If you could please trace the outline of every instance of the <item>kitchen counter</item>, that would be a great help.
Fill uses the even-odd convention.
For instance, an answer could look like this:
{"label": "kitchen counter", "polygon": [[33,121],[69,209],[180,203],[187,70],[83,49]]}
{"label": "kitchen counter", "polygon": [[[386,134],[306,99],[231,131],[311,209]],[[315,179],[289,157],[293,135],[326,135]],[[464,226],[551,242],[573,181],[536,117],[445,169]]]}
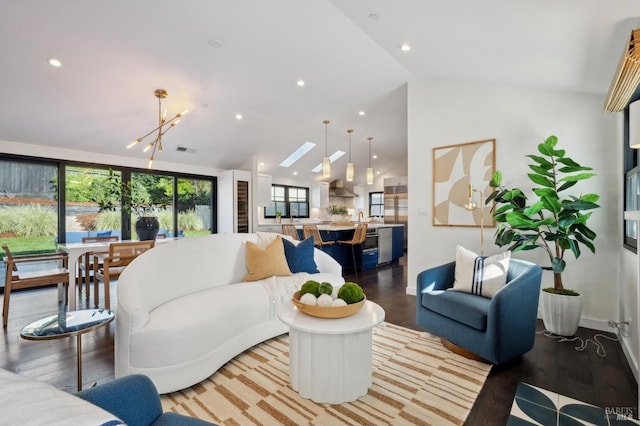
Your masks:
{"label": "kitchen counter", "polygon": [[[321,224],[317,224],[318,229],[321,231],[342,231],[355,230],[358,224],[354,223],[353,225],[341,225]],[[403,224],[393,224],[381,223],[377,222],[375,223],[367,223],[369,229],[374,229],[388,227],[403,227]],[[277,228],[277,233],[281,228],[281,224],[262,224],[258,226],[259,230],[269,231],[273,232]],[[301,230],[303,229],[303,224],[298,223],[294,223],[296,229]],[[283,224],[290,224],[290,222],[283,221]]]}
{"label": "kitchen counter", "polygon": [[[404,255],[404,234],[405,230],[403,224],[391,224],[376,222],[368,222],[368,230],[380,230],[366,240],[365,244],[355,246],[353,252],[350,245],[338,244],[323,247],[324,251],[330,255],[346,269],[353,269],[354,256],[358,270],[374,269],[377,265],[392,262],[397,262],[400,257]],[[323,240],[336,242],[349,240],[353,237],[357,224],[342,224],[316,223]],[[259,231],[281,233],[281,224],[260,224]],[[302,231],[304,222],[293,223],[301,239],[303,238]],[[287,220],[282,223],[291,224]],[[383,237],[383,230],[387,229]]]}

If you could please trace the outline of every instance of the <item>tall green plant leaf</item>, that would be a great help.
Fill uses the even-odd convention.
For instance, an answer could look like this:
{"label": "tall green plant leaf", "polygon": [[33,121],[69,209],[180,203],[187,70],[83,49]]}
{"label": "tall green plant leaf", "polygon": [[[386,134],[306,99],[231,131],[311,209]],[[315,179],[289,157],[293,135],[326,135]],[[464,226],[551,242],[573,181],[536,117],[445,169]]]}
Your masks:
{"label": "tall green plant leaf", "polygon": [[559,181],[575,181],[588,179],[594,176],[596,176],[596,174],[592,173],[583,173],[575,175],[565,176],[559,179]]}
{"label": "tall green plant leaf", "polygon": [[538,163],[538,165],[546,170],[553,168],[553,164],[543,157],[535,155],[526,155],[526,157],[528,157]]}
{"label": "tall green plant leaf", "polygon": [[530,180],[539,185],[541,185],[545,187],[554,188],[555,186],[553,182],[547,178],[546,177],[535,174],[527,174],[530,179]]}

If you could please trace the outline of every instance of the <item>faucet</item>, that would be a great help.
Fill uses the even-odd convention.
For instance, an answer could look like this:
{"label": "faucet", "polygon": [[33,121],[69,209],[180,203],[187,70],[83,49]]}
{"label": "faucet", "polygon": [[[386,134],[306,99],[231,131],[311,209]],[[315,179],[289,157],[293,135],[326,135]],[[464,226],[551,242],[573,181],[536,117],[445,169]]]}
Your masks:
{"label": "faucet", "polygon": [[358,223],[362,223],[364,219],[364,214],[362,210],[359,210],[358,217]]}

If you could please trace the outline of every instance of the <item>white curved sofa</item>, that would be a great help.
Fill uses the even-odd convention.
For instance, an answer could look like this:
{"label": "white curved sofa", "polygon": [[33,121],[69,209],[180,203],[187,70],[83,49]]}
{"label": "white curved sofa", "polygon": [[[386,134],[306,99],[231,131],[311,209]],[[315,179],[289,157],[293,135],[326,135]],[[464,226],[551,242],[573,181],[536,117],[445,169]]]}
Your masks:
{"label": "white curved sofa", "polygon": [[118,281],[115,346],[115,377],[141,373],[151,378],[160,393],[167,393],[185,388],[204,380],[236,355],[261,342],[287,332],[289,328],[277,318],[276,309],[279,304],[290,300],[292,295],[308,278],[340,285],[344,282],[341,265],[324,252],[314,248],[314,259],[320,273],[312,274],[298,273],[288,277],[271,277],[260,281],[244,282],[243,278],[248,272],[245,261],[245,246],[247,241],[258,243],[258,234],[215,234],[206,236],[186,238],[160,245],[140,256],[125,269]]}

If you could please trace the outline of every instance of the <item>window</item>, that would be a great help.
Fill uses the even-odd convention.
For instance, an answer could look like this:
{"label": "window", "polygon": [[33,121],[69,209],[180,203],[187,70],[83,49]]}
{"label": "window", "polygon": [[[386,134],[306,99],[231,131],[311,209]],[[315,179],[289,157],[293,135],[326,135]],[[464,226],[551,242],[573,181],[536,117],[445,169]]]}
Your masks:
{"label": "window", "polygon": [[265,218],[275,218],[277,212],[280,212],[282,217],[291,218],[309,218],[309,188],[274,184],[271,188],[271,196],[272,204],[264,209],[264,214]]}
{"label": "window", "polygon": [[[625,175],[624,186],[625,201],[624,210],[640,210],[640,163],[638,158],[640,151],[629,147],[629,108],[627,107],[624,112],[624,134],[623,141],[624,161],[623,163]],[[634,220],[624,220],[623,247],[637,253],[637,243],[638,235],[637,222]]]}
{"label": "window", "polygon": [[[25,254],[51,252],[55,250],[55,244],[60,223],[58,196],[58,166],[52,163],[32,161],[16,161],[0,159],[0,246],[5,243],[14,254]],[[0,263],[0,270],[3,274],[0,280],[4,278],[4,264]],[[0,256],[4,255],[4,251],[0,248]]]}
{"label": "window", "polygon": [[[65,170],[65,243],[72,243],[81,242],[83,237],[102,235],[122,237],[121,232],[122,219],[119,209],[119,200],[113,203],[113,208],[100,209],[100,205],[104,205],[114,198],[104,183],[110,177],[110,170],[106,168],[67,166]],[[121,180],[121,173],[113,171],[113,175]]]}
{"label": "window", "polygon": [[178,218],[178,236],[194,236],[208,234],[212,228],[212,182],[209,180],[190,178],[178,178]]}
{"label": "window", "polygon": [[[112,175],[119,181],[132,186],[132,194],[144,195],[152,204],[165,206],[156,210],[162,227],[169,236],[188,236],[217,232],[215,203],[216,197],[216,177],[198,176],[168,172],[152,172],[116,166],[83,163],[0,154],[0,181],[4,184],[0,188],[0,239],[4,242],[11,237],[13,246],[19,240],[25,243],[16,247],[18,252],[55,251],[55,242],[72,242],[81,241],[81,237],[109,231],[125,240],[136,237],[132,219],[121,213],[121,197],[119,193],[105,192],[104,181]],[[18,202],[23,208],[29,207],[33,224],[39,228],[31,231],[25,224],[19,231],[25,233],[23,237],[2,231],[3,227],[9,226],[18,231],[13,221],[9,206]],[[16,217],[27,218],[22,212]],[[100,205],[110,205],[101,210]]]}
{"label": "window", "polygon": [[369,192],[369,216],[384,217],[384,192]]}

